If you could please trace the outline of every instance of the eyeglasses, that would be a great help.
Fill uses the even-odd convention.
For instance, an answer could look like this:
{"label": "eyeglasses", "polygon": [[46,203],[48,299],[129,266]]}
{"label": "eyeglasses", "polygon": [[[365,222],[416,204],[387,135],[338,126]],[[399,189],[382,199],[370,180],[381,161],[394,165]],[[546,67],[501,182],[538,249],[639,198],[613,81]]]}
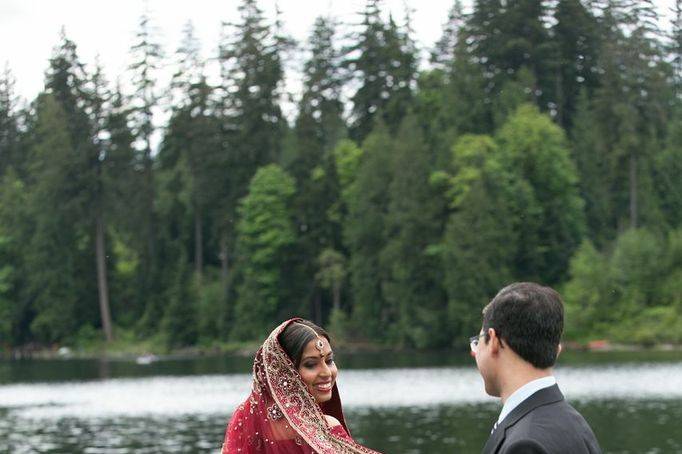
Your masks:
{"label": "eyeglasses", "polygon": [[480,341],[481,337],[486,335],[486,333],[480,333],[479,335],[473,336],[469,338],[470,345],[471,351],[475,351]]}

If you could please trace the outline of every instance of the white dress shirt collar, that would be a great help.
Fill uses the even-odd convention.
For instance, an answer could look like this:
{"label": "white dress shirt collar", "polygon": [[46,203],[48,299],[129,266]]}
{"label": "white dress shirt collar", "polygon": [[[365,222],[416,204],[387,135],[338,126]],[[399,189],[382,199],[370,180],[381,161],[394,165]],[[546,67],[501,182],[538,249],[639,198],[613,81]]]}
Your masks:
{"label": "white dress shirt collar", "polygon": [[504,404],[498,419],[497,424],[501,423],[508,414],[520,404],[536,392],[542,389],[547,388],[556,384],[556,380],[554,376],[547,376],[529,382],[522,386],[508,397]]}

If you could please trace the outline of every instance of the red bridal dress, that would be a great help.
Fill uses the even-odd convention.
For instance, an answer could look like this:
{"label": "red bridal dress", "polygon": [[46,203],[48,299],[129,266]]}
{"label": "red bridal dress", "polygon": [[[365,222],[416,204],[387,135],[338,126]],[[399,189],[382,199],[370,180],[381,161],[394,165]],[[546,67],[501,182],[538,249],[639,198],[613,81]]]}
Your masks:
{"label": "red bridal dress", "polygon": [[[246,401],[240,405],[234,413],[228,425],[221,454],[243,453],[248,454],[354,454],[358,453],[379,454],[356,443],[351,437],[343,415],[341,402],[336,384],[333,387],[331,400],[322,404],[318,404],[308,390],[291,360],[281,346],[278,337],[287,325],[300,319],[292,319],[283,323],[273,331],[258,351],[254,362],[252,391]],[[329,426],[324,417],[325,414],[335,417],[341,424],[333,427]]]}

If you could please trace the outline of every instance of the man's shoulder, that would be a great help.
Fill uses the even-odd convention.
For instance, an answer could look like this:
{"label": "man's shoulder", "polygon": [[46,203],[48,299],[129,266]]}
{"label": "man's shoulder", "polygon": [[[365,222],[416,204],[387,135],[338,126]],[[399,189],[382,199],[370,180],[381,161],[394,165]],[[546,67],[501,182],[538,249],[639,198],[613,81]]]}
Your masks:
{"label": "man's shoulder", "polygon": [[507,428],[505,435],[505,448],[516,450],[503,450],[509,453],[524,452],[571,452],[570,447],[575,446],[579,450],[574,452],[600,452],[595,436],[585,419],[567,401],[563,400],[534,408],[521,418],[514,424]]}
{"label": "man's shoulder", "polygon": [[589,428],[583,416],[568,403],[564,400],[545,404],[532,409],[509,428],[513,431],[518,431],[522,433],[526,433],[538,431],[545,433],[553,429],[562,430],[573,427],[577,429],[582,428]]}

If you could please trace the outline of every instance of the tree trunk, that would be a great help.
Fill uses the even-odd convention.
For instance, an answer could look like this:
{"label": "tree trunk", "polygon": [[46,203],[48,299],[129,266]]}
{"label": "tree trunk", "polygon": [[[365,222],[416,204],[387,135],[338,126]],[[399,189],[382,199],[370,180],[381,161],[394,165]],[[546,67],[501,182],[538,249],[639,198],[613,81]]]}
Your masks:
{"label": "tree trunk", "polygon": [[638,213],[637,186],[637,158],[635,152],[631,150],[629,160],[629,178],[630,214],[630,226],[633,230],[637,228]]}
{"label": "tree trunk", "polygon": [[109,300],[107,276],[107,270],[105,252],[104,223],[102,215],[99,212],[96,219],[96,254],[97,274],[101,320],[107,342],[111,342],[113,338]]}
{"label": "tree trunk", "polygon": [[195,209],[195,220],[194,224],[195,230],[195,270],[197,278],[198,287],[201,291],[202,283],[203,259],[203,247],[202,224],[201,214]]}

